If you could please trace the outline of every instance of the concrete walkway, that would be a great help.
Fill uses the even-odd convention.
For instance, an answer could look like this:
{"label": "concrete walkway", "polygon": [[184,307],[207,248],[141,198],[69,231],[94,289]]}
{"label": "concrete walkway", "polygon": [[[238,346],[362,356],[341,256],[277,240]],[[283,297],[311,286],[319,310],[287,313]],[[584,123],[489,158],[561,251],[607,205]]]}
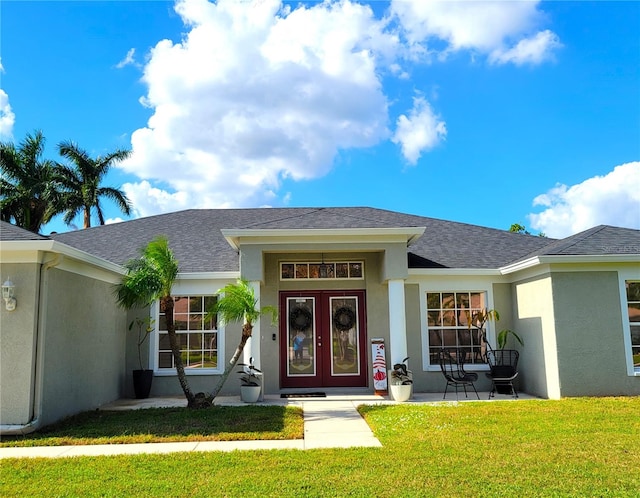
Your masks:
{"label": "concrete walkway", "polygon": [[[284,399],[274,396],[265,396],[264,405],[287,405],[300,406],[304,413],[304,439],[294,440],[219,441],[98,445],[53,446],[6,448],[0,448],[0,458],[42,457],[47,458],[135,454],[161,454],[190,451],[216,451],[290,449],[302,450],[322,448],[376,447],[382,446],[358,412],[357,407],[362,404],[394,404],[388,397],[372,395],[332,395],[325,398],[296,398]],[[146,400],[120,400],[100,408],[106,410],[126,410],[156,407],[186,406],[184,396],[171,398],[150,398]],[[442,403],[442,393],[416,393],[408,403]],[[216,400],[216,405],[227,406],[247,406],[236,397],[221,397]],[[474,397],[460,398],[460,402],[478,400]],[[514,399],[509,396],[496,396],[496,399]],[[480,393],[481,399],[487,400],[488,393]],[[446,402],[458,403],[452,395]],[[522,393],[519,399],[533,399]]]}
{"label": "concrete walkway", "polygon": [[[284,402],[276,404],[288,404],[301,406],[304,414],[304,439],[292,440],[221,441],[95,445],[45,446],[37,447],[15,447],[0,448],[0,459],[5,458],[39,457],[52,458],[82,456],[137,454],[143,453],[156,454],[191,451],[221,451],[275,449],[292,449],[303,450],[316,448],[353,447],[381,447],[380,443],[355,408],[360,402],[345,400],[331,400],[323,399],[322,401]],[[166,399],[165,402],[150,401],[146,407],[155,406],[184,406],[184,397],[180,400]],[[123,404],[112,406],[118,409],[125,409],[127,399]],[[230,405],[243,405],[243,403],[231,401],[223,404]]]}

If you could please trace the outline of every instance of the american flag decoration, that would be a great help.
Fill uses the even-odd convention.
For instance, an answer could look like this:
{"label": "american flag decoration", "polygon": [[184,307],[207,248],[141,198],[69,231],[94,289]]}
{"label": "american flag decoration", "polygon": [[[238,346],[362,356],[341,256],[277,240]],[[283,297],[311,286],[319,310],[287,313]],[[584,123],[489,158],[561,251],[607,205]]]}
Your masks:
{"label": "american flag decoration", "polygon": [[384,339],[380,338],[375,338],[371,340],[372,346],[373,368],[373,379],[375,394],[387,394],[388,387],[387,384],[387,374]]}

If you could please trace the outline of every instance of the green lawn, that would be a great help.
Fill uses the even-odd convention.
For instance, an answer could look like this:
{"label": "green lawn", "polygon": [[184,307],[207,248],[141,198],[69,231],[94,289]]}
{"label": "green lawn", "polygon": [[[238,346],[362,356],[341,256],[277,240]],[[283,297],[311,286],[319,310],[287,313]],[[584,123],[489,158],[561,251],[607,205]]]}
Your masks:
{"label": "green lawn", "polygon": [[303,411],[296,407],[268,406],[216,407],[193,411],[185,408],[154,408],[141,410],[119,411],[92,411],[82,413],[45,428],[36,433],[23,436],[1,438],[0,446],[48,446],[94,444],[115,444],[193,441],[222,441],[268,439],[301,439],[303,435]]}
{"label": "green lawn", "polygon": [[0,488],[1,496],[302,496],[360,496],[364,497],[483,496],[640,496],[640,397],[624,398],[579,398],[556,401],[474,402],[460,404],[375,406],[362,408],[362,413],[382,443],[384,448],[258,451],[125,456],[63,459],[14,459],[1,461]]}

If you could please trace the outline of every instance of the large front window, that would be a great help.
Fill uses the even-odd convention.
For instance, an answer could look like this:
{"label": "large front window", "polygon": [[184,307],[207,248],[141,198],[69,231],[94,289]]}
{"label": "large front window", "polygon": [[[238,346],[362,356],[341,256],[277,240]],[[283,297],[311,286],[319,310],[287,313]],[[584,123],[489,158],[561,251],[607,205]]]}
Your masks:
{"label": "large front window", "polygon": [[427,331],[429,350],[429,365],[437,365],[439,354],[443,349],[451,349],[455,348],[466,353],[466,363],[485,363],[484,357],[486,345],[483,339],[486,330],[480,330],[468,326],[469,318],[486,307],[486,298],[485,293],[464,291],[436,292],[427,292],[426,298],[427,304]]}
{"label": "large front window", "polygon": [[[207,313],[215,303],[217,298],[213,296],[201,296],[175,296],[173,315],[177,337],[185,369],[214,369],[218,367],[218,334],[216,317],[207,318]],[[166,324],[166,315],[160,311],[158,326],[158,352],[157,363],[159,371],[174,369],[175,365],[170,345]]]}
{"label": "large front window", "polygon": [[628,317],[630,328],[629,332],[630,334],[634,371],[640,372],[640,281],[626,281],[625,284],[626,288],[627,306]]}

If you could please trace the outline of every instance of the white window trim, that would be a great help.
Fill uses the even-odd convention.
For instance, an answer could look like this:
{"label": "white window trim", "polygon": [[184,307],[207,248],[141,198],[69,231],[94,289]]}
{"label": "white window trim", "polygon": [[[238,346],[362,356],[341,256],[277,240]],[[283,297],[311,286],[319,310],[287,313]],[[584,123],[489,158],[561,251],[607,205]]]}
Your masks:
{"label": "white window trim", "polygon": [[628,271],[618,271],[619,281],[619,288],[621,308],[621,314],[623,329],[623,338],[627,371],[628,376],[640,376],[640,369],[634,369],[631,338],[631,332],[630,323],[628,315],[628,309],[626,287],[626,281],[640,281],[640,273]]}
{"label": "white window trim", "polygon": [[[223,373],[224,369],[225,358],[224,354],[225,348],[225,337],[226,335],[224,326],[219,325],[217,330],[218,338],[217,342],[218,346],[218,368],[201,368],[195,369],[189,368],[185,368],[185,374],[188,376],[219,375]],[[157,326],[151,334],[151,339],[149,342],[149,352],[150,364],[155,376],[159,377],[172,376],[177,376],[177,372],[175,368],[164,368],[160,369],[158,365],[159,333]],[[159,301],[155,301],[150,308],[150,315],[157,325],[159,322]],[[210,295],[205,293],[190,293],[194,295]]]}
{"label": "white window trim", "polygon": [[[486,294],[487,304],[488,309],[494,309],[494,302],[492,290],[492,283],[488,282],[485,288],[478,288],[478,284],[468,285],[470,282],[462,282],[458,283],[438,281],[419,283],[420,307],[421,335],[422,361],[422,370],[428,372],[440,372],[440,366],[429,364],[429,351],[426,292],[443,292],[447,291],[460,292],[480,292]],[[495,325],[493,321],[490,321],[485,324],[487,340],[491,343],[495,343]],[[489,371],[488,365],[476,364],[465,364],[465,370],[470,371]]]}

